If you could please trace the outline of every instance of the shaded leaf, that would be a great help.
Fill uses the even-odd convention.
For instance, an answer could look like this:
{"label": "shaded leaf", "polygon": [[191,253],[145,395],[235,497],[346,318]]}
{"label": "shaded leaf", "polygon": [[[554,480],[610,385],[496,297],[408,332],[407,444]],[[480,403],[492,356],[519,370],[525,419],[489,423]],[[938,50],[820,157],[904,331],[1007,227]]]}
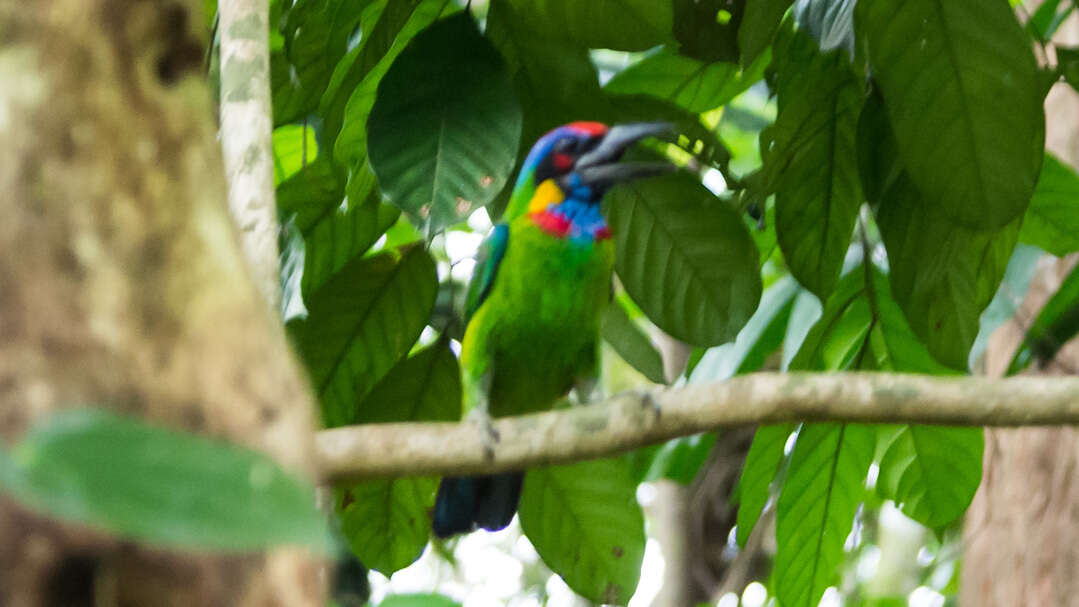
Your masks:
{"label": "shaded leaf", "polygon": [[593,0],[587,3],[573,0],[502,0],[512,5],[531,26],[538,36],[568,41],[589,48],[605,48],[627,51],[641,51],[669,41],[671,37],[672,9],[670,4],[651,0]]}
{"label": "shaded leaf", "polygon": [[866,297],[863,275],[860,267],[842,277],[835,290],[825,304],[818,320],[809,331],[797,353],[788,365],[790,370],[847,370],[854,364],[856,356],[861,352],[874,322],[873,312]]}
{"label": "shaded leaf", "polygon": [[601,323],[601,336],[621,357],[649,380],[658,384],[665,384],[666,380],[662,359],[646,334],[630,319],[622,305],[615,299],[608,304]]}
{"label": "shaded leaf", "polygon": [[461,13],[434,24],[411,41],[379,83],[378,95],[367,123],[370,162],[385,195],[398,207],[426,222],[435,231],[457,221],[494,198],[506,182],[515,162],[520,133],[521,114],[508,76],[497,53],[479,33],[469,14]]}
{"label": "shaded leaf", "polygon": [[746,3],[741,24],[738,31],[738,42],[741,55],[741,65],[748,65],[754,62],[766,48],[771,44],[783,17],[793,0],[754,0]]}
{"label": "shaded leaf", "polygon": [[938,529],[954,521],[966,511],[981,481],[983,445],[983,430],[979,428],[965,428],[915,425],[905,425],[895,434],[880,460],[880,468],[876,488],[882,498],[894,500],[904,514],[932,529]]}
{"label": "shaded leaf", "polygon": [[273,149],[275,186],[294,174],[317,158],[318,150],[314,129],[301,125],[285,125],[274,130],[272,135]]}
{"label": "shaded leaf", "polygon": [[881,197],[902,170],[897,157],[897,147],[883,100],[878,89],[874,88],[871,94],[867,97],[860,113],[857,128],[857,159],[861,185],[866,199],[871,204],[879,203]]}
{"label": "shaded leaf", "polygon": [[776,195],[776,216],[778,241],[793,275],[808,289],[824,299],[832,290],[841,270],[862,199],[855,149],[858,116],[862,101],[861,89],[850,67],[847,55],[840,50],[821,56],[815,42],[806,33],[787,29],[781,32],[776,44],[777,83],[779,112],[773,130],[774,148],[764,156],[766,170]]}
{"label": "shaded leaf", "polygon": [[282,544],[304,545],[327,551],[330,541],[324,517],[316,508],[313,488],[286,473],[269,457],[242,447],[150,425],[102,410],[76,409],[57,413],[45,424],[31,430],[16,447],[10,459],[0,451],[0,486],[24,504],[58,517],[91,525],[127,538],[180,548],[246,551]]}
{"label": "shaded leaf", "polygon": [[645,544],[643,515],[635,497],[636,484],[630,479],[623,459],[607,459],[529,470],[526,475],[519,508],[520,522],[523,530],[546,565],[563,579],[571,589],[592,602],[625,605],[633,594],[639,579]]}
{"label": "shaded leaf", "polygon": [[834,583],[842,560],[844,543],[852,528],[855,513],[862,500],[866,475],[873,456],[876,434],[874,427],[857,424],[816,423],[803,425],[794,448],[784,484],[777,505],[777,551],[775,561],[776,594],[783,607],[815,607],[826,588]]}
{"label": "shaded leaf", "polygon": [[329,427],[351,424],[357,419],[359,401],[410,348],[424,327],[434,303],[438,285],[434,262],[423,247],[414,246],[353,260],[307,299],[308,319],[290,322],[289,328],[320,399],[325,422]]}
{"label": "shaded leaf", "polygon": [[763,425],[757,430],[745,461],[739,484],[739,505],[737,515],[737,524],[736,539],[739,547],[744,548],[771,494],[770,488],[783,459],[785,446],[790,434],[796,429],[796,424]]}
{"label": "shaded leaf", "polygon": [[1044,119],[1037,68],[1029,41],[1006,0],[879,0],[857,4],[858,30],[867,43],[874,78],[881,88],[898,144],[901,160],[918,190],[937,204],[944,215],[973,228],[1002,228],[1022,215],[1033,192],[1042,158]]}
{"label": "shaded leaf", "polygon": [[767,56],[743,70],[735,63],[716,62],[706,63],[666,50],[662,50],[632,65],[614,76],[604,87],[605,92],[616,94],[647,94],[668,100],[689,111],[699,113],[724,105],[761,78],[768,60]]}
{"label": "shaded leaf", "polygon": [[878,356],[886,356],[888,369],[897,372],[916,373],[936,375],[953,375],[957,372],[941,364],[934,359],[923,342],[917,338],[907,322],[899,305],[893,298],[887,278],[874,267],[871,267],[872,285],[867,291],[883,340],[882,352],[877,352]]}
{"label": "shaded leaf", "polygon": [[674,17],[673,32],[679,46],[679,53],[705,62],[724,61],[733,63],[739,60],[738,34],[747,2],[743,0],[673,0]]}
{"label": "shaded leaf", "polygon": [[1028,209],[1024,217],[1019,236],[1020,242],[1031,244],[1057,256],[1063,256],[1079,250],[1079,177],[1073,169],[1063,163],[1051,154],[1046,154],[1039,179]]}
{"label": "shaded leaf", "polygon": [[1033,361],[1048,361],[1053,359],[1059,350],[1079,332],[1079,270],[1073,269],[1063,281],[1058,289],[1041,310],[1028,330],[1023,342],[1014,357],[1008,371],[1010,375],[1018,372]]}
{"label": "shaded leaf", "polygon": [[661,444],[639,449],[629,454],[630,472],[636,482],[649,482],[666,479],[685,485],[692,483],[702,465],[706,462],[717,439],[717,434],[711,432],[676,438]]}
{"label": "shaded leaf", "polygon": [[[694,178],[686,174],[674,174],[617,187],[606,199],[605,206],[616,241],[616,270],[627,292],[655,324],[672,336],[695,345],[715,345],[734,339],[757,307],[761,290],[757,250],[738,214],[724,202],[716,198]],[[659,285],[656,277],[663,277]]]}
{"label": "shaded leaf", "polygon": [[991,335],[1002,325],[1014,317],[1025,299],[1038,261],[1045,254],[1039,249],[1028,245],[1018,244],[1015,249],[1009,262],[1003,279],[993,299],[980,317],[978,334],[968,360],[968,368],[972,370],[976,368],[977,362],[985,352]]}

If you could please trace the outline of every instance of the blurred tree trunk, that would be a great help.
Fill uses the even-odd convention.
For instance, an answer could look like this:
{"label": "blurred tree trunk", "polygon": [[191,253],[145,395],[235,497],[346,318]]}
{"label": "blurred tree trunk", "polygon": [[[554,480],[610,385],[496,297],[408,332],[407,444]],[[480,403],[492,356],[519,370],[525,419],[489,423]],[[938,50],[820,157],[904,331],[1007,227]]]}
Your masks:
{"label": "blurred tree trunk", "polygon": [[[302,375],[288,349],[281,325],[255,289],[229,217],[210,94],[202,76],[204,41],[200,0],[38,0],[0,3],[0,227],[0,438],[10,445],[33,423],[64,407],[95,405],[195,432],[225,437],[269,452],[290,468],[309,475],[312,403]],[[323,602],[318,560],[298,549],[225,556],[154,549],[41,517],[0,497],[0,603],[7,605],[315,605]]]}
{"label": "blurred tree trunk", "polygon": [[[1010,607],[1016,605],[1079,605],[1079,429],[1068,427],[987,430],[982,484],[965,519],[961,603],[965,607]],[[997,377],[1005,371],[1028,326],[1075,263],[1074,258],[1041,264],[1020,311],[993,335],[986,353],[985,373]],[[1047,147],[1066,162],[1079,167],[1079,97],[1070,87],[1060,82],[1047,99]],[[1074,340],[1041,368],[1032,372],[1050,375],[1075,374],[1079,368],[1079,343]],[[1079,22],[1071,18],[1058,35],[1069,47],[1079,41]]]}

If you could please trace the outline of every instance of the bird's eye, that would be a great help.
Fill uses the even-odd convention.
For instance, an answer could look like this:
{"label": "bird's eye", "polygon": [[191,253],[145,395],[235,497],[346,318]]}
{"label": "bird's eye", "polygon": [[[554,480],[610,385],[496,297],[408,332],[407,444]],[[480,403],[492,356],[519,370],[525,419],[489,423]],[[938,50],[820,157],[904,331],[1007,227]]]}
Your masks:
{"label": "bird's eye", "polygon": [[568,153],[574,151],[577,141],[570,138],[563,138],[556,141],[553,147],[553,152],[558,153]]}

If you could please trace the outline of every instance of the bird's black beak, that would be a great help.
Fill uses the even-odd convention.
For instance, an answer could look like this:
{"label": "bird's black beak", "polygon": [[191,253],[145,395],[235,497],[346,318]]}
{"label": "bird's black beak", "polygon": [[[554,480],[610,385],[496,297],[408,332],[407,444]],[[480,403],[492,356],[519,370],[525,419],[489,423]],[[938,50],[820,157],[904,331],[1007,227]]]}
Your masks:
{"label": "bird's black beak", "polygon": [[618,183],[661,174],[673,171],[674,167],[668,163],[646,162],[618,162],[626,150],[634,143],[647,137],[668,135],[674,132],[671,124],[660,122],[617,125],[610,129],[597,147],[580,157],[574,167],[574,171],[580,179],[582,184],[598,190],[604,190]]}

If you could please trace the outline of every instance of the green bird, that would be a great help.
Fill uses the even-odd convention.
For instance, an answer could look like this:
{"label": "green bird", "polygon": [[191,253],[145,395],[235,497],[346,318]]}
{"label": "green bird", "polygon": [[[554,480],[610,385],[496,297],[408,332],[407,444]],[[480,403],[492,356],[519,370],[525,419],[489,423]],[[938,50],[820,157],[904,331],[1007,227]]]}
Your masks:
{"label": "green bird", "polygon": [[[548,132],[534,145],[523,164],[502,223],[496,225],[480,249],[466,300],[466,328],[460,353],[465,412],[490,430],[492,417],[524,414],[550,408],[576,385],[585,397],[597,374],[597,350],[601,314],[610,300],[614,250],[610,231],[599,209],[605,192],[615,184],[672,170],[669,164],[618,162],[626,149],[641,138],[668,133],[671,127],[658,122],[608,126],[593,122],[574,122]],[[484,476],[443,478],[432,515],[435,536],[444,537],[481,528],[494,531],[508,525],[517,509],[523,478],[523,471]]]}

